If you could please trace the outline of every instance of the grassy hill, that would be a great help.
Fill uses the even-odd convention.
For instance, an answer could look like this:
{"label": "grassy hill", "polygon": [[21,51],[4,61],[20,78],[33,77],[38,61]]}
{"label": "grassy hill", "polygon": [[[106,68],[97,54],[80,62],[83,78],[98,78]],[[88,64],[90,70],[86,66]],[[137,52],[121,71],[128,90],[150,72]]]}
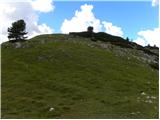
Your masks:
{"label": "grassy hill", "polygon": [[149,62],[152,61],[153,56],[146,55],[144,52],[136,49],[125,48],[101,41],[94,42],[87,38],[68,35],[55,34],[53,35],[41,35],[24,42],[12,43],[6,42],[1,45],[1,63],[2,61],[1,86],[2,90],[1,95],[2,100],[1,111],[1,117],[4,118],[158,118],[158,70],[150,66]]}

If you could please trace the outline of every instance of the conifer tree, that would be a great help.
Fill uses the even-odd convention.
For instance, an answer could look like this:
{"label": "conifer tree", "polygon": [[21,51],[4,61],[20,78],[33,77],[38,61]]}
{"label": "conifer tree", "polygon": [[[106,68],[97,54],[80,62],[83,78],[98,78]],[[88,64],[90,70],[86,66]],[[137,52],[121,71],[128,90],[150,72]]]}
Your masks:
{"label": "conifer tree", "polygon": [[17,41],[24,40],[28,37],[24,36],[28,33],[24,30],[26,29],[26,24],[24,20],[19,20],[17,21],[13,23],[12,22],[12,26],[8,28],[8,39],[11,41]]}

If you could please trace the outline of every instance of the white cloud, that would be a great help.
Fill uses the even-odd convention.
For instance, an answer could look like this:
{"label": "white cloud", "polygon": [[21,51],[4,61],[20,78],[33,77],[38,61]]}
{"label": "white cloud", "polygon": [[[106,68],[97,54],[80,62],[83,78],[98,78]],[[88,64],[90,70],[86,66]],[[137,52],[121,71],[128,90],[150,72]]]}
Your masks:
{"label": "white cloud", "polygon": [[37,23],[39,22],[39,15],[32,6],[31,3],[32,2],[8,2],[4,2],[0,4],[0,26],[1,24],[0,33],[0,43],[5,42],[3,41],[8,41],[7,34],[7,28],[11,26],[12,23],[20,19],[24,19],[26,23],[26,31],[28,32],[28,36],[29,38],[35,36],[35,35],[51,33],[53,32],[53,29],[46,25],[45,23],[41,24]]}
{"label": "white cloud", "polygon": [[92,26],[94,27],[94,31],[97,32],[101,31],[103,26],[105,28],[105,32],[109,33],[110,34],[118,36],[123,37],[123,32],[121,28],[117,26],[113,25],[112,24],[112,23],[104,21],[101,24],[101,21],[95,17],[94,13],[92,12],[93,8],[93,5],[89,5],[85,4],[81,6],[81,10],[80,11],[76,10],[75,13],[75,15],[69,20],[65,19],[63,23],[62,24],[61,29],[62,33],[76,32],[85,31],[86,31],[86,30],[88,26]]}
{"label": "white cloud", "polygon": [[117,36],[123,37],[123,32],[121,27],[116,26],[109,22],[103,21],[102,24],[104,25],[105,31],[106,33]]}
{"label": "white cloud", "polygon": [[62,33],[76,32],[85,31],[86,31],[86,30],[88,26],[92,26],[94,27],[94,31],[97,32],[99,32],[100,31],[102,26],[99,19],[97,19],[94,15],[92,11],[93,7],[92,5],[88,5],[86,4],[81,6],[81,10],[80,11],[76,10],[74,17],[73,17],[69,20],[65,19],[63,23],[62,24],[61,29]]}
{"label": "white cloud", "polygon": [[53,1],[51,0],[31,0],[31,4],[34,10],[35,10],[42,12],[49,12],[54,10]]}
{"label": "white cloud", "polygon": [[36,36],[40,34],[48,34],[53,33],[54,30],[50,28],[50,27],[43,23],[44,24],[39,25],[38,26],[36,22],[35,25],[36,26],[35,29],[33,25],[33,29],[35,30],[32,31],[30,37],[29,38]]}
{"label": "white cloud", "polygon": [[139,37],[135,40],[133,41],[140,45],[145,46],[146,46],[147,43],[146,40],[140,37]]}
{"label": "white cloud", "polygon": [[158,5],[159,4],[159,0],[152,0],[152,5],[153,7]]}
{"label": "white cloud", "polygon": [[147,30],[138,32],[138,38],[135,40],[133,41],[141,45],[145,46],[149,44],[152,46],[155,45],[160,47],[159,39],[160,37],[160,28],[156,28],[153,30]]}

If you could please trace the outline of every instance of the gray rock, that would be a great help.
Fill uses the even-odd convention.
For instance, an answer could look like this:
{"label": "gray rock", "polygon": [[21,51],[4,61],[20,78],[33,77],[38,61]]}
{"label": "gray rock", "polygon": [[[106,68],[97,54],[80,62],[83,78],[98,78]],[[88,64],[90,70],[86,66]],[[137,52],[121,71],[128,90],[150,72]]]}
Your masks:
{"label": "gray rock", "polygon": [[15,48],[21,48],[22,46],[23,45],[19,42],[15,42],[14,46],[15,44]]}

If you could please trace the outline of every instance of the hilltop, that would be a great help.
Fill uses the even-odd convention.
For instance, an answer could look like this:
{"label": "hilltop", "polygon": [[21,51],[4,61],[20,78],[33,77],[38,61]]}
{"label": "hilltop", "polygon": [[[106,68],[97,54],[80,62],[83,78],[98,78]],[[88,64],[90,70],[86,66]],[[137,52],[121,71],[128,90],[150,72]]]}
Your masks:
{"label": "hilltop", "polygon": [[62,34],[40,35],[26,41],[12,43],[8,42],[1,44],[2,76],[2,107],[1,105],[2,118],[89,118],[158,118],[158,74],[159,70],[158,65],[158,53],[159,49],[156,47],[143,47],[133,42],[128,41],[122,38],[104,33],[94,33],[93,39],[89,37],[87,32],[82,32],[78,33],[71,33],[68,35]]}

